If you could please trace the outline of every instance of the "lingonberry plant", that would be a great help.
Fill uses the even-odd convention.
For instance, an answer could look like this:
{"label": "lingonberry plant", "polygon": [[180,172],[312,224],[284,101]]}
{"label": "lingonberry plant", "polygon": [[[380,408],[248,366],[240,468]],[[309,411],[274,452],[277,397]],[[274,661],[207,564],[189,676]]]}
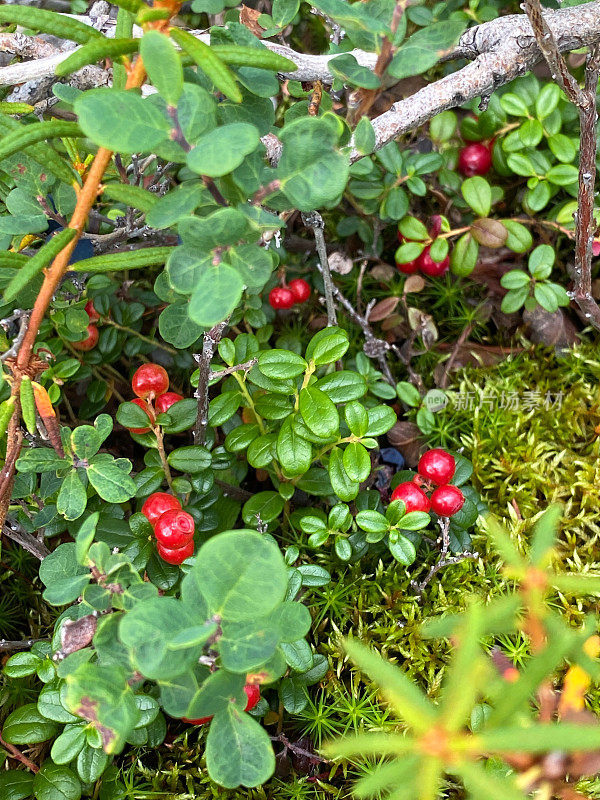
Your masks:
{"label": "lingonberry plant", "polygon": [[[598,678],[595,618],[584,623],[582,605],[557,616],[566,595],[600,591],[597,577],[554,573],[556,509],[537,523],[527,557],[513,543],[522,536],[521,493],[494,486],[498,471],[479,461],[477,436],[448,424],[448,402],[464,400],[452,383],[457,368],[516,355],[532,341],[563,348],[576,340],[577,320],[600,331],[592,258],[600,251],[595,202],[596,91],[600,69],[600,2],[568,1],[545,17],[538,0],[452,0],[444,3],[330,0],[237,3],[233,0],[36,1],[1,5],[0,128],[0,501],[1,555],[0,650],[5,679],[0,695],[0,800],[114,800],[171,795],[209,798],[225,789],[253,789],[277,775],[261,797],[347,796],[348,776],[316,751],[323,732],[376,727],[381,733],[336,748],[388,757],[359,782],[358,794],[429,799],[470,795],[515,798],[528,791],[574,800],[570,779],[595,771],[600,739],[582,708],[584,691]],[[350,677],[338,633],[360,635],[407,661],[435,695],[446,644],[424,657],[421,617],[461,608],[468,587],[477,586],[490,605],[447,615],[422,630],[452,637],[454,653],[437,707],[411,682],[350,638],[350,658],[380,682],[411,732],[382,734],[391,724],[368,690]],[[520,635],[528,663],[518,670],[498,651],[488,660],[479,642]],[[597,404],[588,403],[592,430],[573,463],[586,471],[596,460]],[[489,502],[515,523],[510,537],[483,520]],[[528,465],[502,452],[503,466],[516,480]],[[538,459],[551,445],[532,440],[526,453]],[[495,541],[506,568],[503,576],[486,542]],[[579,552],[570,559],[572,570],[588,570]],[[530,70],[543,58],[550,74]]]}

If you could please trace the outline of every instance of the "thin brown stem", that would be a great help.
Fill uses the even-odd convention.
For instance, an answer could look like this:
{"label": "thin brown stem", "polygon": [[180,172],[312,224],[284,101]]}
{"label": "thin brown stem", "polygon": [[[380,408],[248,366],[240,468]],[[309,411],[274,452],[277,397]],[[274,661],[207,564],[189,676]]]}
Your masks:
{"label": "thin brown stem", "polygon": [[584,102],[581,90],[576,80],[569,71],[565,60],[560,51],[555,37],[544,17],[540,0],[525,0],[523,7],[531,24],[537,44],[548,65],[553,79],[561,88],[572,103],[579,106]]}
{"label": "thin brown stem", "polygon": [[[69,260],[81,236],[100,189],[103,176],[112,159],[113,152],[101,146],[97,152],[81,189],[77,186],[77,201],[68,227],[76,231],[75,236],[55,258],[50,266],[45,272],[44,280],[34,304],[28,326],[22,341],[15,361],[12,367],[14,379],[11,394],[17,398],[14,412],[9,424],[8,433],[8,448],[5,465],[10,464],[10,472],[0,485],[0,525],[4,525],[14,482],[14,466],[20,452],[20,442],[17,435],[19,430],[20,408],[18,401],[22,377],[33,372],[33,361],[32,356],[38,332],[55,293],[68,269]],[[135,64],[128,75],[125,89],[140,88],[147,76],[142,58],[138,56]],[[169,9],[171,17],[178,13],[181,4],[180,0],[156,0],[157,5]],[[150,22],[147,27],[159,30],[167,30],[170,18]]]}
{"label": "thin brown stem", "polygon": [[585,86],[583,91],[584,101],[579,107],[580,125],[580,153],[578,199],[578,208],[576,214],[575,247],[575,262],[573,271],[574,285],[573,297],[581,310],[586,321],[593,325],[596,329],[600,329],[600,309],[592,295],[591,267],[593,238],[596,226],[594,215],[594,204],[596,169],[596,151],[597,147],[596,132],[597,115],[596,106],[596,91],[600,70],[600,46],[596,46],[589,55],[586,69]]}
{"label": "thin brown stem", "polygon": [[600,48],[598,44],[593,45],[587,59],[584,88],[582,89],[569,71],[555,38],[543,15],[540,0],[525,0],[524,7],[531,24],[537,44],[549,67],[553,79],[562,89],[570,101],[578,108],[580,120],[580,152],[578,194],[578,207],[575,217],[575,262],[572,272],[574,284],[572,296],[579,307],[586,322],[600,331],[600,308],[592,296],[591,287],[592,242],[596,226],[594,218],[594,201],[596,170],[596,125],[597,121],[596,94],[600,70]]}
{"label": "thin brown stem", "polygon": [[246,373],[258,362],[258,358],[254,358],[246,362],[232,366],[216,372],[210,372],[209,377],[209,381],[217,380],[233,374],[233,373],[242,371]]}
{"label": "thin brown stem", "polygon": [[22,753],[17,747],[5,741],[0,734],[0,743],[11,755],[11,757],[18,761],[29,769],[31,772],[36,773],[39,771],[39,767]]}
{"label": "thin brown stem", "polygon": [[135,330],[126,326],[121,325],[108,318],[103,318],[101,323],[109,325],[117,329],[130,334],[148,343],[173,355],[177,355],[177,350],[169,346],[158,341],[154,338],[146,336]]}
{"label": "thin brown stem", "polygon": [[199,365],[198,387],[195,396],[198,401],[198,409],[194,432],[194,440],[196,444],[204,444],[208,422],[208,395],[210,376],[210,364],[216,348],[227,325],[227,321],[223,321],[208,331],[204,333],[202,353],[193,356]]}
{"label": "thin brown stem", "polygon": [[172,487],[172,477],[164,445],[164,441],[162,429],[157,425],[153,425],[152,429],[157,441],[157,448],[161,462],[161,465],[170,489]]}
{"label": "thin brown stem", "polygon": [[444,372],[439,385],[441,389],[445,389],[448,382],[450,372],[454,364],[462,346],[468,338],[473,328],[473,323],[469,323],[465,327],[453,347],[444,369]]}

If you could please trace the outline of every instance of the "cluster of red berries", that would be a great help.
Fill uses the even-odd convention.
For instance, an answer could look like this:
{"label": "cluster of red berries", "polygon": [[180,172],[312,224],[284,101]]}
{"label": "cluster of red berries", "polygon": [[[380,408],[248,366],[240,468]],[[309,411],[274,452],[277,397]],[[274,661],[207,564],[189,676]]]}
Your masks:
{"label": "cluster of red berries", "polygon": [[492,165],[492,156],[490,147],[481,142],[473,142],[462,148],[459,154],[458,165],[458,170],[464,177],[482,176],[488,173]]}
{"label": "cluster of red berries", "polygon": [[[431,277],[440,277],[448,270],[450,263],[450,259],[448,255],[441,261],[437,262],[432,259],[430,252],[431,248],[431,244],[426,246],[417,258],[409,262],[404,263],[396,262],[397,267],[399,271],[405,274],[412,274],[418,271]],[[431,219],[429,234],[433,241],[437,238],[441,230],[442,221],[440,215],[434,215]],[[414,241],[398,233],[398,238],[401,244],[407,242]]]}
{"label": "cluster of red berries", "polygon": [[[244,688],[247,698],[247,703],[245,709],[246,713],[257,705],[260,699],[260,689],[258,685],[252,684],[246,684]],[[187,723],[195,725],[203,725],[212,720],[213,716],[203,717],[204,718],[192,719],[184,717],[181,719]]]}
{"label": "cluster of red berries", "polygon": [[99,332],[96,324],[100,319],[100,315],[95,308],[92,300],[91,299],[86,302],[85,309],[90,321],[87,327],[87,336],[85,339],[71,343],[74,349],[82,351],[89,351],[95,347],[99,338]]}
{"label": "cluster of red berries", "polygon": [[194,519],[190,514],[183,510],[180,501],[172,495],[162,492],[155,492],[149,496],[142,506],[141,512],[149,521],[153,528],[157,543],[157,550],[160,557],[166,562],[173,565],[179,565],[194,553]]}
{"label": "cluster of red berries", "polygon": [[[132,378],[132,388],[136,397],[131,402],[143,409],[153,425],[157,414],[164,413],[175,403],[184,398],[177,393],[168,391],[169,385],[169,379],[168,374],[164,368],[157,364],[149,363],[141,366],[137,369]],[[141,434],[149,432],[150,427],[143,428],[130,428],[132,433]]]}
{"label": "cluster of red berries", "polygon": [[[406,512],[419,511],[429,512],[431,510],[441,517],[449,517],[455,514],[462,508],[465,499],[463,494],[459,488],[448,483],[455,474],[456,465],[454,457],[442,449],[437,448],[426,452],[421,458],[418,464],[418,473],[413,480],[399,484],[392,493],[391,500],[401,500],[405,503]],[[428,491],[433,490],[430,497],[425,493],[424,488]]]}
{"label": "cluster of red berries", "polygon": [[278,286],[272,289],[269,294],[269,302],[273,309],[288,309],[297,304],[301,304],[305,302],[309,299],[311,293],[311,289],[308,283],[300,278],[292,280],[287,286]]}

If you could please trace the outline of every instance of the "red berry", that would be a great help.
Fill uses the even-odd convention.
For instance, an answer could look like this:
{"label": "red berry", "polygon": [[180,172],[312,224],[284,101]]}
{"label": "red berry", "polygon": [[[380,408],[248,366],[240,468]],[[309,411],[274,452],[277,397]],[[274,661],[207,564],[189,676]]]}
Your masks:
{"label": "red berry", "polygon": [[91,299],[87,301],[84,311],[85,310],[89,317],[91,322],[97,322],[100,318],[100,314],[96,310],[93,303]]}
{"label": "red berry", "polygon": [[489,147],[480,142],[473,142],[463,148],[460,152],[458,162],[458,169],[460,173],[466,177],[472,177],[476,175],[485,175],[490,169],[492,165],[492,157]]}
{"label": "red berry", "polygon": [[174,565],[179,565],[188,558],[192,556],[194,552],[194,543],[192,539],[185,546],[178,548],[168,548],[158,543],[157,547],[158,555],[167,563]]}
{"label": "red berry", "polygon": [[428,451],[421,456],[417,468],[420,475],[438,485],[443,485],[449,483],[454,474],[456,465],[454,457],[441,448],[437,448]]}
{"label": "red berry", "polygon": [[170,510],[181,510],[181,504],[178,498],[170,494],[163,492],[155,492],[148,497],[141,508],[141,513],[146,516],[150,523],[154,526],[161,516],[166,512]]}
{"label": "red berry", "polygon": [[247,704],[244,711],[248,712],[257,705],[260,699],[260,689],[258,685],[252,684],[246,684],[244,688],[247,698]]}
{"label": "red berry", "polygon": [[[246,684],[244,688],[247,698],[247,704],[244,711],[249,711],[256,706],[260,699],[260,690],[259,686],[252,684]],[[196,719],[191,719],[183,717],[182,720],[187,723],[197,725],[202,725],[211,721],[213,717],[209,716]]]}
{"label": "red berry", "polygon": [[419,267],[419,258],[412,261],[404,263],[396,262],[397,269],[404,274],[412,274],[418,271]]}
{"label": "red berry", "polygon": [[[154,423],[155,419],[151,411],[143,400],[139,398],[135,398],[130,401],[135,404],[144,410],[149,417],[152,423]],[[135,428],[129,429],[132,433],[141,434],[146,433],[150,431],[149,426],[144,428]]]}
{"label": "red berry", "polygon": [[159,544],[165,548],[174,549],[187,547],[194,535],[194,520],[192,516],[180,508],[171,508],[163,513],[156,522],[154,526],[155,535]]}
{"label": "red berry", "polygon": [[303,279],[300,278],[294,279],[289,283],[289,289],[294,296],[296,303],[303,303],[307,301],[311,294],[311,289],[309,284]]}
{"label": "red berry", "polygon": [[[407,274],[412,274],[418,271],[419,267],[417,258],[412,261],[403,263],[396,261],[396,265],[398,270],[402,273]],[[403,236],[399,230],[398,235],[398,239],[401,244],[414,241]]]}
{"label": "red berry", "polygon": [[96,325],[90,323],[87,327],[87,336],[85,339],[72,343],[72,347],[77,350],[84,351],[88,351],[94,348],[98,342],[99,334]]}
{"label": "red berry", "polygon": [[274,287],[269,294],[269,304],[275,309],[289,309],[295,304],[296,300],[295,296],[289,288],[285,287]]}
{"label": "red berry", "polygon": [[156,397],[155,408],[157,413],[165,413],[173,405],[183,399],[183,397],[177,393],[173,392],[167,392]]}
{"label": "red berry", "polygon": [[405,482],[399,484],[393,492],[391,497],[391,501],[400,500],[404,502],[407,513],[414,511],[423,511],[428,512],[430,508],[430,501],[426,494],[417,486],[412,482]]}
{"label": "red berry", "polygon": [[592,253],[594,257],[596,257],[600,255],[600,240],[596,239],[594,239],[592,245]]}
{"label": "red berry", "polygon": [[437,488],[431,495],[431,507],[434,512],[440,516],[445,517],[449,517],[456,513],[462,508],[465,498],[461,491],[458,487],[451,485],[445,485]]}
{"label": "red berry", "polygon": [[438,277],[443,275],[448,270],[450,262],[449,256],[446,256],[442,262],[434,262],[430,254],[430,246],[427,245],[417,260],[418,268],[425,274],[432,277]]}
{"label": "red berry", "polygon": [[198,725],[204,725],[212,720],[213,716],[208,716],[210,717],[206,717],[195,719],[189,719],[191,718],[182,717],[182,721],[189,724]]}
{"label": "red berry", "polygon": [[152,399],[167,392],[169,385],[169,378],[167,372],[163,367],[156,364],[148,363],[139,367],[134,374],[132,380],[132,387],[134,392],[139,398],[146,399]]}

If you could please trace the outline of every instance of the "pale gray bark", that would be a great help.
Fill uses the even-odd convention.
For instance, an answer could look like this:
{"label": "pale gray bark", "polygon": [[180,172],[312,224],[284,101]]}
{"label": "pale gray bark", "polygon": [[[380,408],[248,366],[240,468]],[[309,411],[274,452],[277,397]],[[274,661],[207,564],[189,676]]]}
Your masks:
{"label": "pale gray bark", "polygon": [[[411,96],[395,103],[389,110],[373,120],[377,150],[401,134],[416,128],[446,109],[459,106],[476,97],[486,98],[499,87],[531,70],[542,57],[527,16],[521,14],[506,16],[469,29],[462,36],[453,56],[473,59],[471,63],[439,80],[428,85]],[[556,40],[559,51],[564,52],[600,42],[600,0],[567,9],[546,12],[545,19]],[[319,79],[330,84],[333,78],[328,65],[333,56],[298,53],[283,45],[265,40],[264,44],[270,49],[293,60],[298,67],[294,72],[283,73],[282,77],[305,81]],[[54,75],[56,67],[66,56],[64,51],[0,69],[0,85],[13,85]],[[108,81],[108,74],[97,67],[90,67],[87,75],[75,78],[86,85],[93,77],[99,85]],[[360,63],[372,69],[376,58],[374,54],[357,51],[352,52]],[[276,162],[279,145],[274,135],[268,135],[268,156]],[[104,28],[109,37],[114,29],[112,20],[107,19]],[[200,39],[208,42],[208,33],[192,31]],[[363,156],[353,149],[349,158],[354,162]],[[141,29],[134,29],[134,35],[141,35]],[[77,17],[83,21],[90,21],[89,17]]]}

